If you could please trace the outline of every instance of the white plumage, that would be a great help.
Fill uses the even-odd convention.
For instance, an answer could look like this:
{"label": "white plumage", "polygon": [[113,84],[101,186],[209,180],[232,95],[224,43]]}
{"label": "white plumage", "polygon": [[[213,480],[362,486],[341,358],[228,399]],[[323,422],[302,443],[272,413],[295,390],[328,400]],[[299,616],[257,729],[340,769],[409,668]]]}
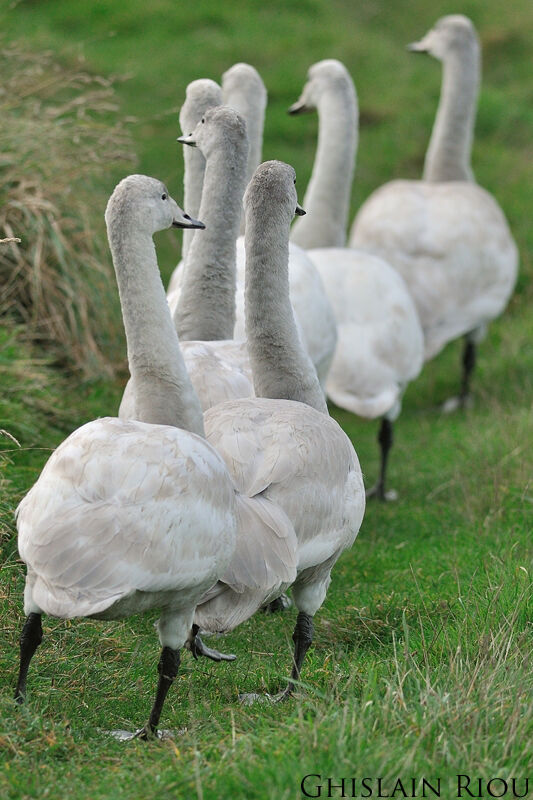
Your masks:
{"label": "white plumage", "polygon": [[194,605],[227,565],[233,549],[235,534],[235,487],[217,452],[199,436],[170,426],[106,418],[90,422],[73,432],[50,457],[36,483],[17,508],[19,553],[29,568],[25,593],[25,613],[42,612],[56,617],[97,616],[114,619],[155,607],[172,608],[174,619],[163,644],[176,650],[188,637]]}
{"label": "white plumage", "polygon": [[338,343],[326,386],[328,396],[339,406],[367,419],[372,419],[387,414],[397,407],[407,383],[417,377],[422,365],[423,337],[417,313],[404,281],[383,259],[358,251],[341,248],[326,248],[308,251],[321,275],[337,319]]}
{"label": "white plumage", "polygon": [[505,309],[516,280],[518,261],[517,249],[502,211],[489,193],[474,183],[454,182],[393,181],[374,192],[358,213],[351,242],[391,262],[405,280],[416,305],[424,334],[424,356],[426,360],[436,356],[449,341],[487,324]]}

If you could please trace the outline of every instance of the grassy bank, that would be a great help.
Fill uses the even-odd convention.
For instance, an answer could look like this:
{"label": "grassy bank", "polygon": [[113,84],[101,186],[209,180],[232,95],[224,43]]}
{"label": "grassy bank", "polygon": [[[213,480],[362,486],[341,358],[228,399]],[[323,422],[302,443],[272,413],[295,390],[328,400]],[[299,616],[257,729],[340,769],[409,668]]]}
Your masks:
{"label": "grassy bank", "polygon": [[[442,797],[455,798],[455,774],[525,780],[532,768],[531,596],[533,329],[532,319],[531,141],[530,62],[527,40],[533,19],[530,3],[467,2],[458,10],[440,2],[351,3],[310,0],[296,4],[222,4],[200,0],[192,6],[160,1],[149,4],[57,1],[50,3],[20,2],[0,10],[0,21],[8,39],[24,37],[33,49],[52,49],[59,60],[99,74],[128,76],[115,87],[138,154],[138,170],[165,179],[178,201],[181,195],[181,153],[176,149],[177,113],[187,82],[200,76],[216,78],[235,61],[246,60],[258,67],[270,93],[263,156],[285,159],[296,167],[301,197],[312,167],[317,119],[289,119],[284,110],[298,97],[308,65],[324,57],[340,57],[352,72],[360,97],[362,124],[352,211],[376,185],[394,176],[419,175],[439,89],[440,74],[437,62],[408,56],[403,45],[421,36],[440,14],[460,10],[475,19],[483,44],[484,74],[473,163],[478,181],[496,195],[509,219],[521,253],[520,283],[506,315],[493,325],[481,349],[474,385],[475,405],[465,413],[444,417],[436,404],[456,392],[460,346],[451,345],[408,390],[392,456],[390,478],[401,499],[389,506],[370,505],[357,542],[337,565],[326,604],[316,617],[316,639],[305,665],[302,696],[283,707],[240,707],[238,692],[280,689],[289,670],[294,610],[277,617],[258,616],[219,643],[239,656],[233,665],[196,662],[186,653],[161,721],[175,733],[172,740],[148,744],[114,742],[102,731],[144,723],[153,696],[159,647],[150,615],[117,623],[44,621],[45,639],[31,668],[28,706],[15,710],[12,703],[24,570],[17,559],[12,512],[55,445],[85,420],[117,411],[122,377],[83,378],[54,368],[50,352],[28,343],[24,329],[5,324],[0,339],[0,427],[17,440],[0,433],[1,635],[0,660],[0,793],[5,797],[157,798],[298,798],[303,775],[313,773],[334,779],[371,777],[392,792],[396,778],[442,779]],[[377,472],[376,426],[333,411],[353,439],[369,484]],[[168,275],[179,255],[179,239],[170,232],[157,238],[163,272]],[[92,209],[91,229],[106,255],[102,207]],[[119,176],[108,172],[91,189],[101,204]]]}

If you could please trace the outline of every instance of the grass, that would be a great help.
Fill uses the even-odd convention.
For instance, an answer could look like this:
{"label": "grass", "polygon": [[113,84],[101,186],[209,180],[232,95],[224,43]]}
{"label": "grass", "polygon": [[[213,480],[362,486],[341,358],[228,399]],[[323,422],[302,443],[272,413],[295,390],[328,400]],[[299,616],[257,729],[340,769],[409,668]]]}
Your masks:
{"label": "grass", "polygon": [[[1,537],[0,792],[4,797],[157,798],[301,798],[300,782],[306,773],[320,774],[326,797],[328,778],[373,777],[381,777],[390,795],[396,779],[442,778],[442,797],[454,798],[456,776],[517,778],[521,793],[532,766],[531,600],[533,497],[531,478],[533,369],[531,184],[528,31],[533,15],[529,1],[514,0],[512,6],[469,0],[460,9],[473,17],[483,39],[484,71],[473,163],[479,181],[496,195],[509,219],[522,255],[518,287],[506,314],[493,325],[481,349],[474,384],[475,406],[463,414],[443,417],[435,405],[456,391],[460,344],[450,345],[408,390],[392,456],[390,478],[401,497],[395,505],[369,505],[358,541],[336,566],[327,600],[316,618],[316,639],[304,666],[302,696],[283,707],[240,707],[238,692],[280,689],[288,673],[294,613],[253,619],[219,643],[239,657],[232,665],[194,662],[186,653],[161,721],[175,732],[173,739],[149,744],[115,742],[101,731],[144,723],[154,692],[158,648],[151,615],[116,623],[44,621],[45,639],[31,668],[28,706],[14,710],[11,698],[15,678],[24,572],[16,554],[13,511],[53,448],[76,426],[99,415],[116,413],[122,383],[111,375],[91,379],[58,371],[53,351],[30,344],[25,327],[6,319],[0,331],[0,533]],[[440,75],[437,63],[409,57],[402,45],[422,35],[438,16],[450,10],[444,2],[381,3],[311,0],[297,4],[245,2],[233,5],[200,0],[191,7],[163,1],[34,3],[24,0],[0,11],[2,27],[14,41],[24,37],[33,50],[50,49],[63,67],[93,74],[130,76],[115,89],[135,143],[140,171],[163,178],[179,201],[182,162],[176,155],[177,113],[187,83],[198,76],[216,78],[236,60],[248,60],[260,70],[269,90],[264,156],[286,159],[296,167],[301,196],[312,166],[317,119],[286,117],[285,108],[298,97],[308,65],[323,57],[341,57],[357,82],[363,120],[353,198],[353,212],[373,188],[393,176],[418,176],[438,94]],[[377,473],[376,426],[332,410],[355,443],[369,485]],[[104,201],[123,167],[118,165],[88,187],[96,205],[90,227],[104,252]],[[167,276],[178,258],[180,242],[169,233],[157,237],[160,262]],[[112,342],[102,352],[112,361]]]}

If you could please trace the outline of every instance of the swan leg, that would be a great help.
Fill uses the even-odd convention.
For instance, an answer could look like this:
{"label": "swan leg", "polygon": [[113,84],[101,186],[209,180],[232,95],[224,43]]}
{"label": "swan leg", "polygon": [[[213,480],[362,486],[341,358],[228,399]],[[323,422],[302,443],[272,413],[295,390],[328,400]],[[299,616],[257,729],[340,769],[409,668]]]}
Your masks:
{"label": "swan leg", "polygon": [[386,493],[385,488],[386,473],[389,453],[393,443],[393,424],[391,420],[383,416],[378,434],[378,441],[380,448],[380,454],[381,458],[380,465],[380,473],[377,483],[372,487],[366,491],[366,497],[369,498],[375,497],[382,501],[397,500],[397,494],[393,489]]}
{"label": "swan leg", "polygon": [[476,332],[472,332],[464,337],[464,344],[461,361],[462,365],[462,369],[460,390],[458,396],[449,398],[443,405],[442,410],[446,413],[450,413],[468,407],[471,403],[470,383],[472,374],[476,364],[477,349]]}
{"label": "swan leg", "polygon": [[260,610],[264,613],[275,613],[284,611],[292,606],[292,602],[290,598],[287,594],[283,593],[277,598],[264,606],[262,606]]}
{"label": "swan leg", "polygon": [[477,350],[476,352],[476,343],[468,336],[466,336],[464,346],[462,358],[462,370],[461,385],[459,397],[459,402],[461,409],[466,406],[470,398],[470,382],[473,370],[475,369]]}
{"label": "swan leg", "polygon": [[41,621],[41,614],[35,613],[30,613],[27,617],[20,636],[20,662],[18,679],[14,697],[15,701],[20,705],[25,701],[27,674],[31,660],[37,648],[42,642],[43,635]]}
{"label": "swan leg", "polygon": [[200,656],[206,657],[216,662],[225,661],[233,661],[236,659],[236,655],[232,654],[225,654],[206,646],[198,634],[199,626],[195,624],[192,625],[191,636],[188,642],[188,646],[194,658],[196,659]]}
{"label": "swan leg", "polygon": [[159,678],[155,700],[151,710],[148,723],[140,730],[135,735],[136,738],[146,739],[154,737],[157,733],[157,727],[165,699],[170,688],[177,674],[180,663],[180,656],[179,649],[175,650],[165,645],[162,649],[158,667]]}
{"label": "swan leg", "polygon": [[296,623],[292,638],[295,646],[294,648],[293,665],[290,680],[286,689],[276,698],[279,703],[291,697],[295,688],[294,682],[299,680],[303,661],[308,650],[313,640],[314,625],[312,616],[304,612],[300,611],[298,614]]}

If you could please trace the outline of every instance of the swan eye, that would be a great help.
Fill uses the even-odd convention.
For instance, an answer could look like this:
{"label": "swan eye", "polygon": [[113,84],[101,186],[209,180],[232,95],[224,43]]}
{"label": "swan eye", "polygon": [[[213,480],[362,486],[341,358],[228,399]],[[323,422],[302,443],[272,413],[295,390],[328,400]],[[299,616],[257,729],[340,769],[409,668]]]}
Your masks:
{"label": "swan eye", "polygon": [[201,121],[202,124],[205,124],[205,118],[202,118]]}
{"label": "swan eye", "polygon": [[167,194],[165,193],[163,193],[161,197],[162,200],[166,200],[167,198]]}

